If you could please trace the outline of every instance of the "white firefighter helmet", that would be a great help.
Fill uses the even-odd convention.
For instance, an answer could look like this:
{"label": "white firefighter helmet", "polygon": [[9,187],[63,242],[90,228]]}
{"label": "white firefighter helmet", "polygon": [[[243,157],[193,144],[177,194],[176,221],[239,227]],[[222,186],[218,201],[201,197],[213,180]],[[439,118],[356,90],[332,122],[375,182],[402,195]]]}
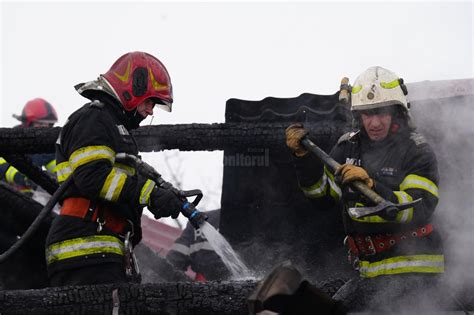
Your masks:
{"label": "white firefighter helmet", "polygon": [[407,97],[407,91],[402,79],[399,78],[396,74],[391,71],[376,65],[375,67],[371,67],[358,76],[353,85],[351,95],[351,111],[369,110],[394,105],[401,105],[407,113],[409,107]]}

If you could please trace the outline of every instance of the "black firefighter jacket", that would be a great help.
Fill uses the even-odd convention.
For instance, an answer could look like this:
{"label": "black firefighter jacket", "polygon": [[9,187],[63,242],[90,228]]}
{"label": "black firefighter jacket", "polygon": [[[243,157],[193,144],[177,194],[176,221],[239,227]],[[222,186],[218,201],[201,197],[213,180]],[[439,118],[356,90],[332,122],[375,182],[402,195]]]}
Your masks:
{"label": "black firefighter jacket", "polygon": [[[62,198],[79,197],[91,200],[93,204],[105,206],[118,214],[133,225],[133,243],[137,244],[141,238],[140,220],[143,208],[147,203],[155,183],[135,173],[135,168],[115,162],[115,154],[120,153],[138,154],[138,147],[129,130],[126,116],[118,104],[111,100],[107,102],[93,101],[72,114],[63,128],[56,144],[57,178],[59,183],[65,181],[69,176],[73,176],[73,182]],[[98,222],[67,215],[59,215],[53,222],[46,243],[46,256],[49,274],[61,270],[109,262],[123,263],[124,246],[122,237],[108,229],[106,224],[102,231],[98,232]]]}
{"label": "black firefighter jacket", "polygon": [[[328,208],[337,203],[342,203],[342,214],[346,235],[365,237],[401,233],[409,233],[431,222],[432,215],[438,202],[438,184],[439,178],[436,157],[423,136],[405,127],[388,136],[385,140],[378,142],[371,141],[364,131],[348,133],[342,136],[329,155],[341,164],[348,163],[363,167],[375,182],[375,191],[385,199],[397,204],[422,198],[422,202],[411,208],[399,212],[394,220],[375,215],[357,219],[349,216],[347,208],[357,206],[374,206],[369,201],[346,186],[340,186],[336,177],[312,155],[308,154],[302,158],[294,158],[300,187],[307,197],[314,199],[318,208]],[[370,278],[382,275],[409,273],[440,273],[444,271],[444,257],[442,253],[440,237],[435,228],[429,235],[422,237],[410,237],[401,241],[386,251],[360,258],[359,265],[359,272],[362,277]]]}

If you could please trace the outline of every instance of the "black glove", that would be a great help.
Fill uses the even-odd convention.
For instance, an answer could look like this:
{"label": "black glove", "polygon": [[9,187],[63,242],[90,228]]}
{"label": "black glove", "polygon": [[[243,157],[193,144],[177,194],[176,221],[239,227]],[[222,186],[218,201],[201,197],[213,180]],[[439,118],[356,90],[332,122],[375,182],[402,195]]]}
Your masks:
{"label": "black glove", "polygon": [[178,217],[182,206],[183,202],[177,195],[170,190],[157,187],[155,187],[151,193],[148,208],[154,215],[156,219],[170,216],[174,219]]}

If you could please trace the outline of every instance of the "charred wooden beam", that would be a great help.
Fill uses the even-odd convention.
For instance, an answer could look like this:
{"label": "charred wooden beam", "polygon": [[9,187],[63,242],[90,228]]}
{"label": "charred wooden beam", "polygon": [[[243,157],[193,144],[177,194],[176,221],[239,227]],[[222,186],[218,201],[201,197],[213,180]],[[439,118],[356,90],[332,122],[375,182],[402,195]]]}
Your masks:
{"label": "charred wooden beam", "polygon": [[50,153],[55,151],[54,144],[59,134],[61,127],[56,127],[54,128],[0,128],[0,155],[9,154],[17,154],[40,153]]}
{"label": "charred wooden beam", "polygon": [[188,282],[149,284],[142,285],[132,284],[103,285],[89,286],[59,287],[38,290],[12,291],[0,291],[0,314],[7,314],[120,314],[244,314],[248,313],[246,304],[246,300],[256,285],[256,281],[245,281],[241,282],[212,282],[208,283]]}
{"label": "charred wooden beam", "polygon": [[[247,299],[255,288],[257,284],[256,280],[247,280],[245,281],[213,281],[205,283],[195,282],[176,282],[145,284],[123,284],[84,286],[57,287],[38,290],[6,291],[0,291],[0,314],[7,314],[112,314],[233,314],[248,314]],[[327,294],[331,294],[324,286],[316,285]]]}
{"label": "charred wooden beam", "polygon": [[[136,139],[141,152],[148,152],[172,149],[178,149],[184,151],[208,151],[255,147],[273,149],[285,148],[285,138],[284,131],[289,123],[229,123],[197,124],[187,124],[148,126],[142,127],[132,132]],[[25,154],[54,152],[54,144],[60,132],[60,127],[53,128],[30,128],[26,129],[14,128],[0,128],[0,154]],[[340,121],[327,121],[329,122],[311,123],[304,124],[311,130],[313,135],[318,136],[322,142],[334,135],[339,135],[348,130],[347,123]]]}

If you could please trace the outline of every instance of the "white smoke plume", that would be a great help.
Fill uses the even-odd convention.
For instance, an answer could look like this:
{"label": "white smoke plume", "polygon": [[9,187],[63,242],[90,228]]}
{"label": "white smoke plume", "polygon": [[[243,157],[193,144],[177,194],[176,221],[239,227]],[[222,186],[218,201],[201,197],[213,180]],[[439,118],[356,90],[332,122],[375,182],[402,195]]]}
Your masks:
{"label": "white smoke plume", "polygon": [[473,174],[474,140],[474,79],[414,83],[408,85],[409,97],[413,104],[412,112],[419,130],[426,137],[433,148],[437,156],[440,175],[440,201],[435,212],[434,225],[441,231],[444,242],[446,269],[442,281],[448,286],[440,289],[454,298],[465,296],[469,301],[474,295],[474,193],[473,187],[474,179]]}

